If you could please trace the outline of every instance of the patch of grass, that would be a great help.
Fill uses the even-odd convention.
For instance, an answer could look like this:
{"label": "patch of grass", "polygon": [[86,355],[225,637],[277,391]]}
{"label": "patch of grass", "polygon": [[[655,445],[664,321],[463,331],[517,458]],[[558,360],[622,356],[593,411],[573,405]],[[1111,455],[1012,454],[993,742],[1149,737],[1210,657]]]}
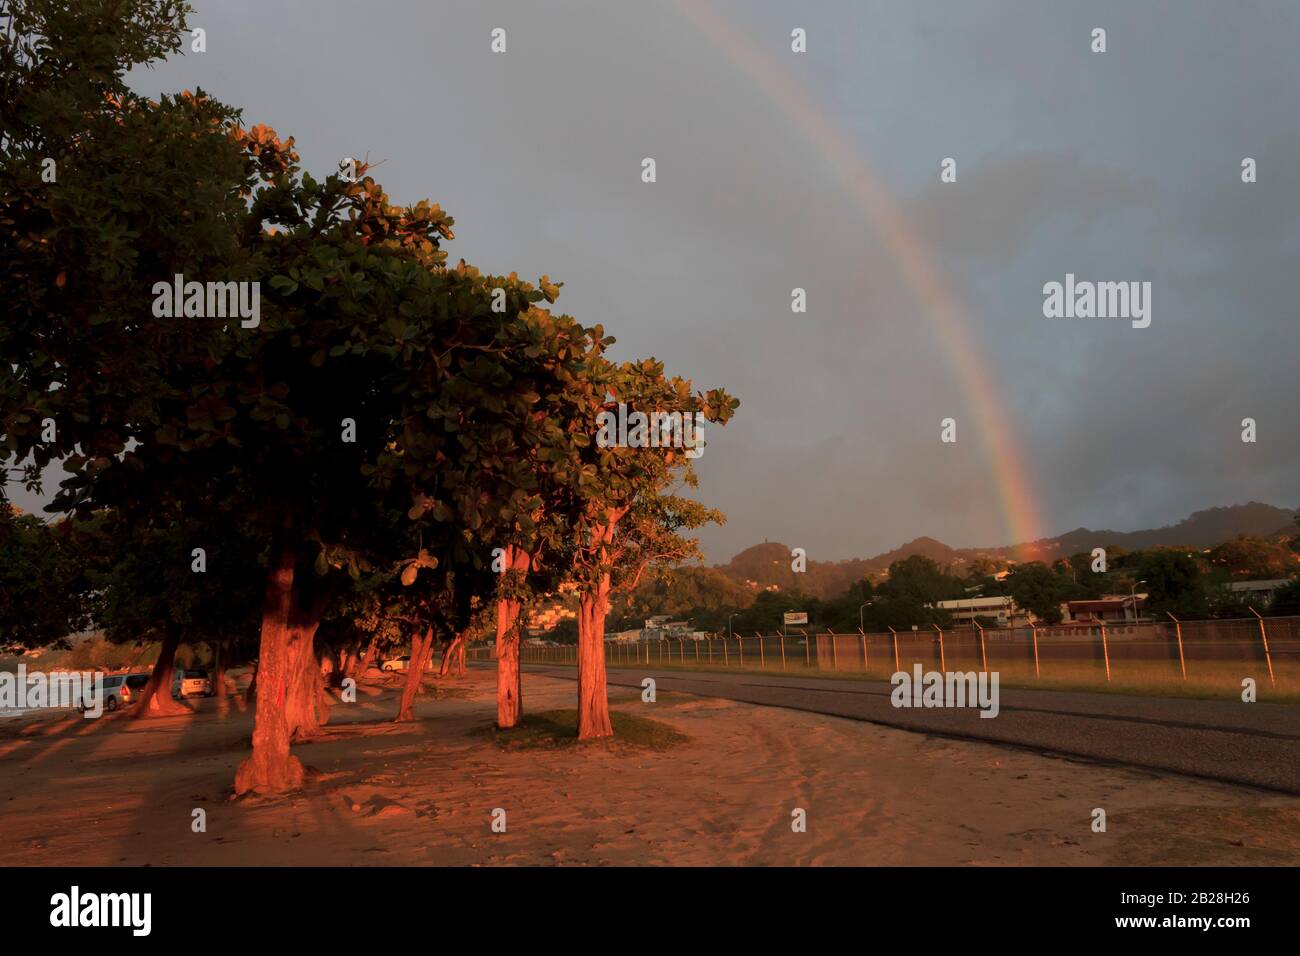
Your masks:
{"label": "patch of grass", "polygon": [[1112,832],[1121,827],[1125,835],[1117,846],[1118,858],[1115,862],[1122,865],[1143,865],[1192,866],[1205,864],[1275,866],[1290,863],[1300,849],[1300,811],[1288,805],[1249,805],[1224,807],[1189,806],[1159,807],[1113,814],[1110,818]]}
{"label": "patch of grass", "polygon": [[664,750],[688,742],[691,738],[658,721],[625,713],[617,710],[611,710],[611,721],[615,737],[592,741],[579,741],[577,737],[577,710],[554,710],[525,715],[519,726],[505,731],[493,725],[474,734],[483,734],[504,750],[523,750],[557,748],[605,743],[613,743],[654,750]]}

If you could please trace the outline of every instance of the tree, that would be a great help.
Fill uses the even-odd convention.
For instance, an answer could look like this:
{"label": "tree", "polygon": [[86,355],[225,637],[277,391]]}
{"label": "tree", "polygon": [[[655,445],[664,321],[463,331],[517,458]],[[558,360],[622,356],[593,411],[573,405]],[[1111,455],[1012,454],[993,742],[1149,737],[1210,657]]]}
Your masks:
{"label": "tree", "polygon": [[1141,554],[1137,561],[1135,576],[1145,581],[1148,594],[1146,605],[1149,611],[1158,614],[1172,612],[1181,616],[1203,616],[1209,611],[1209,596],[1197,560],[1186,552],[1170,549],[1152,549]]}
{"label": "tree", "polygon": [[89,625],[89,583],[84,572],[84,562],[67,523],[50,524],[36,516],[21,514],[12,506],[0,501],[0,647],[27,649],[56,644]]}
{"label": "tree", "polygon": [[[652,439],[647,427],[644,441],[621,444],[594,440],[578,431],[570,448],[582,461],[565,510],[571,517],[570,570],[579,595],[578,686],[578,737],[582,739],[612,735],[605,684],[604,628],[617,571],[631,560],[633,589],[647,562],[682,560],[693,553],[675,531],[721,517],[668,492],[677,482],[693,487],[696,481],[690,459],[681,445],[662,441],[662,433]],[[574,419],[599,425],[603,417],[621,414],[620,403],[653,422],[652,415],[666,416],[670,426],[675,422],[681,439],[684,416],[701,416],[710,423],[726,425],[739,403],[721,389],[695,393],[687,380],[665,377],[662,363],[648,360],[620,365],[602,389],[584,392]]]}
{"label": "tree", "polygon": [[1014,566],[1006,578],[1009,593],[1018,605],[1050,624],[1058,624],[1063,617],[1060,606],[1063,601],[1067,600],[1073,589],[1073,582],[1040,562],[1031,562]]}
{"label": "tree", "polygon": [[1210,550],[1208,558],[1211,567],[1226,574],[1230,579],[1239,580],[1287,578],[1299,571],[1296,555],[1284,545],[1261,538],[1241,535]]}
{"label": "tree", "polygon": [[198,519],[159,512],[153,524],[131,521],[107,508],[84,520],[67,522],[84,562],[84,572],[91,585],[94,622],[113,643],[161,642],[160,651],[135,716],[184,712],[172,702],[171,689],[175,655],[181,644],[204,642],[218,648],[256,627],[256,599],[261,578],[261,544],[242,534],[238,517],[215,510]]}

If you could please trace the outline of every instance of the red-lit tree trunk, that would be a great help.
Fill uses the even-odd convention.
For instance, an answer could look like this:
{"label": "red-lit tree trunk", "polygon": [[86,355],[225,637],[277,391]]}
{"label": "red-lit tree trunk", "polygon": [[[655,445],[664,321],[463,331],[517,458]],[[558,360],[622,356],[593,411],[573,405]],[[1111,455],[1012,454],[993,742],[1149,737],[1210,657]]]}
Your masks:
{"label": "red-lit tree trunk", "polygon": [[578,739],[591,739],[613,736],[608,704],[604,642],[604,626],[609,603],[610,575],[604,574],[593,592],[584,593],[580,598],[578,620]]}
{"label": "red-lit tree trunk", "polygon": [[133,713],[134,718],[149,716],[171,716],[188,713],[188,709],[174,700],[171,695],[173,680],[175,655],[179,645],[179,627],[169,622],[165,627],[159,655],[148,682],[142,693],[140,701]]}
{"label": "red-lit tree trunk", "polygon": [[238,766],[235,783],[235,794],[282,792],[298,788],[302,784],[304,772],[301,762],[290,752],[291,729],[286,718],[285,701],[294,674],[292,649],[295,600],[295,567],[299,540],[287,522],[274,536],[263,609],[258,665],[255,677],[257,685],[252,754]]}
{"label": "red-lit tree trunk", "polygon": [[[497,726],[504,729],[516,726],[522,718],[522,683],[519,657],[521,604],[518,600],[503,599],[498,601],[496,631],[497,675]],[[526,574],[530,565],[529,555],[522,549],[508,544],[504,549],[503,559],[507,570],[521,570]]]}
{"label": "red-lit tree trunk", "polygon": [[285,702],[286,718],[293,741],[308,739],[318,735],[329,718],[329,699],[325,693],[320,658],[315,649],[315,636],[324,607],[324,598],[318,598],[309,609],[293,616],[290,652],[292,669]]}
{"label": "red-lit tree trunk", "polygon": [[337,666],[332,676],[331,686],[340,686],[345,678],[353,676],[355,666],[359,649],[356,645],[350,645],[339,653]]}
{"label": "red-lit tree trunk", "polygon": [[627,511],[626,507],[606,510],[604,523],[592,527],[593,542],[597,550],[599,573],[594,586],[580,595],[578,620],[579,630],[577,654],[578,659],[578,739],[592,739],[613,736],[608,704],[604,641],[604,631],[611,590],[610,552],[617,523]]}
{"label": "red-lit tree trunk", "polygon": [[224,673],[223,641],[219,640],[214,643],[214,666],[212,678],[212,685],[213,695],[219,700],[224,701],[226,696],[225,692]]}
{"label": "red-lit tree trunk", "polygon": [[418,631],[413,635],[411,655],[396,722],[408,722],[413,720],[413,703],[421,686],[426,667],[430,659],[434,640],[433,627],[426,628],[423,639]]}
{"label": "red-lit tree trunk", "polygon": [[454,662],[458,662],[458,674],[464,676],[464,649],[465,631],[456,634],[453,638],[444,648],[439,669],[439,677],[444,677],[448,675]]}
{"label": "red-lit tree trunk", "polygon": [[364,676],[371,666],[378,652],[378,643],[372,640],[366,650],[364,655],[359,664],[355,666],[355,674],[351,676]]}

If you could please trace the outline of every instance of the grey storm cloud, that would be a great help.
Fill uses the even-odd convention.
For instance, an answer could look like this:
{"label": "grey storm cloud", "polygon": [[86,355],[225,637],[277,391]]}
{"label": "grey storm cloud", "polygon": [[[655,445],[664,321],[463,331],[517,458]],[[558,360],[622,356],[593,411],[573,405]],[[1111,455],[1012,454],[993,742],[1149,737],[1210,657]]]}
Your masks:
{"label": "grey storm cloud", "polygon": [[[727,512],[728,524],[702,535],[708,558],[716,561],[765,538],[805,547],[813,560],[873,554],[925,533],[956,546],[1009,544],[997,477],[955,365],[881,230],[854,201],[822,149],[678,3],[207,2],[195,4],[209,47],[135,74],[133,84],[148,94],[200,87],[296,140],[307,169],[325,174],[344,156],[368,156],[395,201],[437,200],[458,220],[450,253],[493,271],[561,279],[562,309],[617,336],[616,358],[655,356],[704,387],[723,385],[743,402],[733,424],[713,431],[699,465],[702,498]],[[1168,524],[1199,508],[1256,500],[1293,506],[1300,460],[1294,363],[1300,333],[1293,279],[1300,241],[1300,118],[1293,106],[1300,75],[1293,49],[1300,9],[1284,3],[830,2],[815,4],[714,2],[708,8],[734,36],[778,59],[884,186],[957,299],[995,385],[1042,506],[1044,536],[1082,525],[1120,529]],[[1070,273],[1086,279],[1152,281],[1153,324],[1044,318],[1041,287]],[[1240,419],[1259,420],[1259,444],[1240,443]],[[939,421],[958,419],[958,444],[940,445]],[[792,27],[808,30],[808,54],[789,52]],[[790,289],[808,289],[808,314],[790,312]],[[491,28],[507,29],[508,53],[489,52]],[[1258,159],[1259,182],[1240,182],[1242,157]],[[939,183],[939,161],[956,159],[957,183]],[[1108,52],[1089,52],[1092,28],[1107,29]],[[640,161],[657,161],[658,183],[640,183]]]}

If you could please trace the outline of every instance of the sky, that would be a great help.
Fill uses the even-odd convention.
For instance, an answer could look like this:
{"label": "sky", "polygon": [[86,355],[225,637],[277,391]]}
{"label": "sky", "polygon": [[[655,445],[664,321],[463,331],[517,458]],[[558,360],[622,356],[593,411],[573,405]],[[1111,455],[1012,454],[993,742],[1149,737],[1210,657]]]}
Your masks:
{"label": "sky", "polygon": [[[513,2],[205,0],[191,19],[208,46],[132,75],[132,86],[149,95],[198,87],[295,139],[305,169],[324,176],[344,157],[368,157],[393,202],[438,201],[458,223],[448,253],[494,273],[564,281],[557,308],[616,337],[614,359],[657,357],[701,388],[724,387],[742,402],[730,426],[709,430],[697,495],[729,518],[700,536],[711,563],[767,538],[805,549],[813,561],[873,555],[925,534],[957,547],[1001,545],[1081,527],[1127,530],[1171,524],[1195,510],[1255,500],[1299,506],[1300,430],[1296,426],[1300,214],[1299,5],[1283,2],[830,2]],[[1151,282],[1151,321],[1044,317],[1044,285],[1078,280]],[[1242,158],[1256,160],[1257,182],[1242,183]],[[793,288],[806,289],[807,312],[791,311]],[[655,158],[657,181],[641,182],[643,158]],[[1257,441],[1241,441],[1243,418],[1256,420]],[[956,181],[940,181],[943,159],[955,159]],[[491,51],[493,29],[505,29],[506,52]],[[956,421],[956,442],[941,441],[943,419]],[[806,30],[806,53],[791,50],[794,29]],[[1095,27],[1106,30],[1106,52],[1093,52]],[[20,489],[10,489],[21,508],[40,504]]]}

